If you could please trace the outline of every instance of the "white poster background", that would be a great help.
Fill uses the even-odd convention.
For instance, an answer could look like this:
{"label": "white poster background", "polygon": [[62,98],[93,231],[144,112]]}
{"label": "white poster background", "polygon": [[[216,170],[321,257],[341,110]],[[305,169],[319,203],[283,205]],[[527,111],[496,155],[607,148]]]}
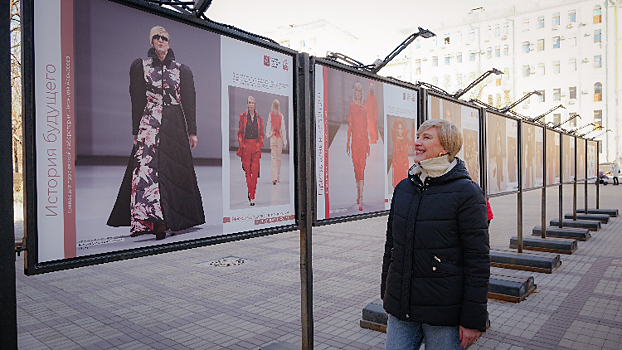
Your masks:
{"label": "white poster background", "polygon": [[462,105],[461,108],[461,120],[463,136],[463,146],[457,156],[461,159],[465,161],[467,169],[473,181],[480,184],[480,165],[479,152],[480,148],[479,139],[480,135],[479,126],[479,110]]}
{"label": "white poster background", "polygon": [[[418,102],[418,91],[411,90],[388,84],[384,84],[384,101],[385,111],[384,120],[385,140],[392,136],[391,135],[392,126],[388,125],[388,115],[414,120],[415,127],[418,116],[417,106]],[[393,173],[385,173],[385,209],[389,210],[392,197],[392,178],[389,176]],[[388,142],[385,141],[384,159],[388,161]],[[412,166],[413,162],[413,157],[409,156],[409,165]]]}
{"label": "white poster background", "polygon": [[314,95],[316,126],[316,188],[317,208],[316,212],[317,220],[321,220],[326,219],[326,207],[327,205],[326,194],[327,185],[325,180],[326,178],[327,165],[325,161],[328,152],[327,141],[326,119],[327,115],[324,104],[325,99],[324,92],[324,71],[326,68],[320,65],[315,65],[315,95]]}
{"label": "white poster background", "polygon": [[[230,131],[229,120],[229,86],[264,92],[288,97],[288,106],[281,105],[281,110],[288,108],[290,121],[287,125],[287,135],[290,143],[293,147],[293,90],[293,57],[223,36],[221,40],[221,65],[222,127],[223,135],[228,135]],[[234,210],[230,210],[230,168],[229,137],[222,137],[222,143],[223,156],[222,160],[223,182],[222,186],[223,194],[223,234],[294,224],[295,220],[294,197],[294,163],[293,150],[281,157],[289,157],[289,203],[284,205],[262,206],[257,206]],[[261,168],[261,177],[269,176],[270,170]],[[269,116],[263,116],[264,128]],[[262,157],[270,157],[270,153],[264,153]]]}
{"label": "white poster background", "polygon": [[38,258],[39,262],[64,259],[64,201],[63,197],[64,189],[62,139],[60,130],[62,129],[61,80],[62,69],[61,48],[61,1],[40,1],[34,6],[35,68],[35,113],[37,180],[37,192]]}
{"label": "white poster background", "polygon": [[597,177],[597,168],[596,164],[597,154],[596,155],[597,149],[597,142],[588,140],[587,143],[587,171],[588,179],[592,179]]}
{"label": "white poster background", "polygon": [[535,187],[542,187],[544,182],[543,174],[544,150],[543,146],[544,136],[543,128],[539,127],[535,127],[535,150],[536,154],[535,165],[535,175],[536,173],[535,180]]}
{"label": "white poster background", "polygon": [[506,127],[508,154],[508,190],[516,191],[519,189],[518,182],[518,142],[517,137],[518,129],[518,125],[517,121],[512,119],[508,119],[506,123]]}

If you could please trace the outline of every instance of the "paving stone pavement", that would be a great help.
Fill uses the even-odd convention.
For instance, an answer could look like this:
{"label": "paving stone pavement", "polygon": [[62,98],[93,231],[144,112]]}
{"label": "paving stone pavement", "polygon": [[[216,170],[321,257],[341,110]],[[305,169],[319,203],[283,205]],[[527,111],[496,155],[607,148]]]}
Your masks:
{"label": "paving stone pavement", "polygon": [[[19,349],[259,349],[275,343],[295,350],[301,347],[300,299],[299,232],[288,232],[275,235],[28,277],[22,274],[23,261],[20,256],[16,261]],[[489,300],[490,328],[470,349],[620,349],[622,342],[622,217],[614,218],[586,242],[579,242],[579,248],[573,255],[561,255],[562,266],[550,274],[492,268],[493,273],[515,276],[534,276],[537,291],[519,304]],[[362,308],[379,297],[381,264],[387,216],[313,228],[314,349],[384,349],[385,334],[359,327]],[[491,248],[508,250],[509,238],[516,235],[517,219],[515,194],[490,199],[495,218],[490,226]],[[523,237],[531,236],[531,228],[540,224],[542,190],[523,193]],[[622,185],[601,187],[600,208],[620,208]],[[558,217],[558,187],[547,188],[547,220]],[[243,258],[245,263],[237,266],[213,267],[209,263],[226,257]],[[564,213],[571,212],[573,185],[564,185]],[[584,207],[584,185],[578,187],[578,207]],[[594,207],[594,185],[589,185],[589,207]]]}

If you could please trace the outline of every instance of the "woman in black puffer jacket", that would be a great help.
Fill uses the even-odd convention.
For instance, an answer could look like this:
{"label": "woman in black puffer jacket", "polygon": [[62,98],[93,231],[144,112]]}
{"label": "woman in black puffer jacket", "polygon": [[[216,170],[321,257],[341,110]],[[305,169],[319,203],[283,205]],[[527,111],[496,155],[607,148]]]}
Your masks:
{"label": "woman in black puffer jacket", "polygon": [[389,316],[387,331],[386,349],[416,349],[425,337],[426,349],[460,349],[474,342],[485,329],[487,318],[487,298],[490,269],[489,244],[486,201],[482,190],[470,177],[463,161],[455,157],[462,145],[461,131],[449,121],[433,118],[420,125],[415,143],[415,164],[409,171],[409,176],[400,182],[394,191],[387,227],[387,235],[383,260],[381,294],[383,305]]}

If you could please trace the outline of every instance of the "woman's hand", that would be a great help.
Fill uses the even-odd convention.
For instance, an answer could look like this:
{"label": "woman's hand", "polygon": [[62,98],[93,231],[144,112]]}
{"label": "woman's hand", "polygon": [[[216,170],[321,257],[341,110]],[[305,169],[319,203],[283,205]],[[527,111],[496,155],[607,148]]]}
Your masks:
{"label": "woman's hand", "polygon": [[465,347],[472,344],[473,343],[478,339],[481,334],[480,330],[474,329],[468,329],[461,326],[459,328],[459,338],[461,341],[460,347]]}
{"label": "woman's hand", "polygon": [[196,147],[198,140],[197,136],[193,134],[190,134],[189,137],[189,141],[191,149],[194,149]]}

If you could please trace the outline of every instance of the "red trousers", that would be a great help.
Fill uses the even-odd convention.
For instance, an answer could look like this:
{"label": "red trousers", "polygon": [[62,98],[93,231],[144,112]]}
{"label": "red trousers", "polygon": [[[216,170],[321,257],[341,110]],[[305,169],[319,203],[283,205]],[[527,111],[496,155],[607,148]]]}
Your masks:
{"label": "red trousers", "polygon": [[256,187],[257,183],[257,179],[259,175],[259,170],[261,154],[261,147],[258,140],[245,140],[245,146],[242,148],[241,153],[242,166],[246,176],[246,181],[249,195],[251,199],[255,199]]}

